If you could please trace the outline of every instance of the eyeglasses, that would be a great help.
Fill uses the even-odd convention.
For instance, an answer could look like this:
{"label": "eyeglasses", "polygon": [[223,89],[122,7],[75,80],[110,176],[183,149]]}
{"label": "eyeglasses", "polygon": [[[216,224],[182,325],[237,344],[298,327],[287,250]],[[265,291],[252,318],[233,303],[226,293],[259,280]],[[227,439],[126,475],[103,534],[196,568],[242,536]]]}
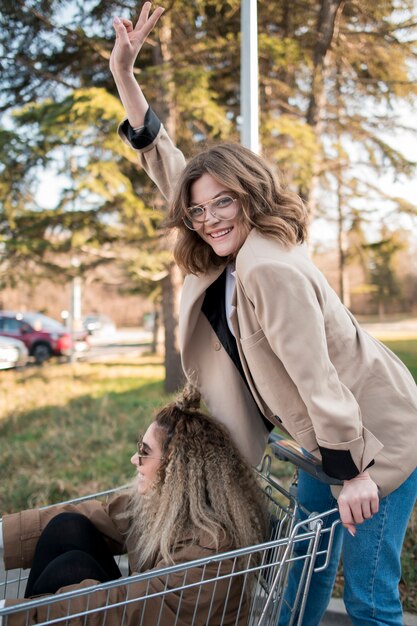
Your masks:
{"label": "eyeglasses", "polygon": [[199,230],[209,218],[208,214],[220,220],[232,220],[238,213],[237,199],[228,195],[224,195],[215,198],[203,204],[191,206],[185,209],[185,216],[183,219],[185,225],[191,230]]}
{"label": "eyeglasses", "polygon": [[160,460],[164,457],[159,457],[150,455],[146,450],[146,448],[144,448],[143,440],[141,438],[137,443],[137,453],[139,466],[142,466],[143,461],[147,459],[151,459]]}

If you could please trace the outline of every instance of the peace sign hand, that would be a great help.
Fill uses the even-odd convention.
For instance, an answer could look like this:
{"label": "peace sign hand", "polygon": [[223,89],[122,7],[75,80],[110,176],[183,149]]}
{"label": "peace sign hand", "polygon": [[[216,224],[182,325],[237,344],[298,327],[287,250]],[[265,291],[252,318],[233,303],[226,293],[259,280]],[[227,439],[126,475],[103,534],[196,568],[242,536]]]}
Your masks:
{"label": "peace sign hand", "polygon": [[135,28],[130,20],[115,17],[113,23],[116,34],[116,38],[110,59],[110,69],[113,75],[120,73],[129,73],[133,71],[133,67],[138,54],[145,41],[164,11],[163,7],[157,7],[149,17],[151,2],[145,2],[141,10],[139,18]]}

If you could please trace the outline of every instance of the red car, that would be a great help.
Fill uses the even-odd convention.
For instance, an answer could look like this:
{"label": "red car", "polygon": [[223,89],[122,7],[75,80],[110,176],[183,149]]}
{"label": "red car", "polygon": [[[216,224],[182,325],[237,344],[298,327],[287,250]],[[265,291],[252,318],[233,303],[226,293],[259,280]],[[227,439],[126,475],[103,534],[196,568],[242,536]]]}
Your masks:
{"label": "red car", "polygon": [[25,344],[36,363],[40,364],[52,356],[61,356],[70,355],[73,348],[71,335],[67,328],[55,320],[39,313],[23,313],[3,311],[0,314],[0,334],[19,339]]}

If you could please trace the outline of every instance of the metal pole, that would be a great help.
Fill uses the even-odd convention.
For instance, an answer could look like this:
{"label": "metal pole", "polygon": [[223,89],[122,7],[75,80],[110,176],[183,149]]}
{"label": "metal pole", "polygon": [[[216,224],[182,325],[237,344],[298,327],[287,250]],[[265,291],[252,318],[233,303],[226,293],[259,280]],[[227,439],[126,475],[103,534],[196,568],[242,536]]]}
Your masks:
{"label": "metal pole", "polygon": [[[70,362],[75,362],[75,343],[76,331],[80,329],[81,319],[81,277],[75,274],[72,279],[71,286],[70,315],[69,319],[70,323],[71,345],[71,350],[69,358]],[[71,266],[76,269],[80,267],[80,261],[76,256],[71,259]]]}
{"label": "metal pole", "polygon": [[259,109],[258,86],[258,46],[257,23],[257,0],[242,0],[241,5],[241,123],[241,143],[255,152],[259,153]]}

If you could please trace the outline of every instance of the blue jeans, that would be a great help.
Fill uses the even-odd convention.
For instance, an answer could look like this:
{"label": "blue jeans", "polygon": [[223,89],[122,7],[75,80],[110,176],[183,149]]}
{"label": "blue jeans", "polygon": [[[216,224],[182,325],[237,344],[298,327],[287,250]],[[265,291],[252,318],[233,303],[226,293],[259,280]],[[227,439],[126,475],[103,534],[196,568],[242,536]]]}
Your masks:
{"label": "blue jeans", "polygon": [[[327,569],[313,575],[307,600],[302,626],[318,626],[325,612],[332,593],[339,560],[342,552],[344,571],[344,600],[347,612],[355,626],[403,626],[402,611],[398,587],[401,573],[400,557],[406,529],[412,510],[417,498],[417,468],[402,485],[388,496],[381,499],[378,513],[362,524],[356,526],[356,534],[354,538],[340,525],[336,527],[331,559]],[[300,470],[298,494],[299,501],[308,511],[321,512],[334,508],[337,504],[330,491],[330,487]],[[303,563],[300,561],[295,563],[290,573],[286,597],[290,605],[294,597]],[[289,619],[289,611],[284,608],[278,621],[279,626],[287,626]]]}

